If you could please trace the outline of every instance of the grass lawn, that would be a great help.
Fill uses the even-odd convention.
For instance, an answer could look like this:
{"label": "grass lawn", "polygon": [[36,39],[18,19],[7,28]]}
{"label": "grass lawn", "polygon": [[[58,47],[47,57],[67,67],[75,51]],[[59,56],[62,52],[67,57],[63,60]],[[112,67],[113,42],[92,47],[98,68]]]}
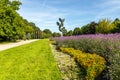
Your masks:
{"label": "grass lawn", "polygon": [[60,72],[59,71],[55,61],[52,54],[51,49],[49,45],[49,44],[48,40],[41,40],[34,42],[17,47],[13,48],[3,51],[0,52],[0,80],[61,80]]}

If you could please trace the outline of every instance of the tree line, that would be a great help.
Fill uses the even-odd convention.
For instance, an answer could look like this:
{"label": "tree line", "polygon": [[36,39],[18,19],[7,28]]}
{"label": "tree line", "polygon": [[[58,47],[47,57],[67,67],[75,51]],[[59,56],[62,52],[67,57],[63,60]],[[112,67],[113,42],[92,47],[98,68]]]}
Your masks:
{"label": "tree line", "polygon": [[25,39],[23,40],[32,38],[36,39],[43,38],[47,38],[53,36],[60,36],[60,34],[55,32],[52,35],[52,32],[48,29],[43,30],[43,31],[32,22],[30,22],[28,21],[18,14],[19,7],[22,3],[18,0],[0,0],[0,41],[10,40],[15,41],[19,39]]}
{"label": "tree line", "polygon": [[60,30],[62,32],[63,36],[70,36],[75,35],[90,34],[101,34],[99,33],[103,34],[116,33],[120,33],[120,19],[118,18],[117,18],[113,21],[112,21],[108,19],[102,19],[97,22],[94,21],[89,23],[90,24],[87,24],[81,27],[75,27],[74,30],[69,30],[68,32],[66,28],[65,30],[64,23],[65,19],[63,19],[59,18],[59,22],[57,22],[57,24],[59,27],[60,29],[60,27],[64,29]]}
{"label": "tree line", "polygon": [[23,39],[30,38],[32,34],[34,37],[34,32],[39,31],[41,30],[37,27],[36,27],[34,23],[30,22],[29,22],[18,14],[17,10],[19,10],[19,6],[23,3],[19,2],[21,1],[15,0],[10,1],[12,0],[0,0],[0,40],[12,40]]}
{"label": "tree line", "polygon": [[[61,36],[61,34],[57,32],[53,32],[53,34],[49,29],[39,30],[41,29],[34,24],[36,23],[30,22],[22,17],[22,15],[21,17],[17,11],[19,10],[19,6],[23,4],[18,0],[0,0],[0,41],[5,40],[3,41],[8,40],[10,40],[15,41],[19,39],[29,39],[31,38],[36,39],[53,37],[57,37]],[[96,22],[94,21],[81,27],[75,27],[74,30],[67,30],[64,25],[64,23],[65,19],[63,19],[59,18],[59,22],[58,20],[57,24],[59,28],[59,31],[62,32],[63,37],[64,36],[80,35],[83,34],[96,34],[101,33],[105,34],[112,33],[117,33],[115,32],[119,33],[120,31],[120,22],[119,18],[117,18],[113,21],[112,21],[108,19],[103,19],[98,22]]]}

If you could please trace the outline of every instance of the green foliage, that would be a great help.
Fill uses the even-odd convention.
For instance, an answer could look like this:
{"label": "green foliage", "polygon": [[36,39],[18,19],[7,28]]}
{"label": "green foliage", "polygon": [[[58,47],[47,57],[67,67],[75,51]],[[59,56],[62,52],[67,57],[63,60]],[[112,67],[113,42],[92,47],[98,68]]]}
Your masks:
{"label": "green foliage", "polygon": [[73,35],[73,31],[71,30],[67,32],[67,36],[72,36]]}
{"label": "green foliage", "polygon": [[22,3],[18,1],[20,0],[15,1],[17,0],[13,0],[10,4],[11,8],[15,10],[19,10],[19,5],[23,4]]}
{"label": "green foliage", "polygon": [[78,27],[76,27],[73,31],[73,35],[80,35],[82,33],[80,28]]}
{"label": "green foliage", "polygon": [[84,25],[83,27],[81,27],[82,34],[90,34],[89,25],[91,24],[86,24],[88,25]]}
{"label": "green foliage", "polygon": [[52,34],[48,34],[44,32],[42,32],[42,39],[47,38],[48,38],[52,37]]}
{"label": "green foliage", "polygon": [[96,33],[96,29],[97,23],[93,21],[94,22],[91,22],[89,26],[90,34],[95,34]]}
{"label": "green foliage", "polygon": [[44,29],[42,34],[42,38],[48,38],[52,37],[52,32],[48,29]]}
{"label": "green foliage", "polygon": [[13,9],[14,10],[19,10],[19,7],[22,3],[18,0],[0,0],[0,8],[1,6],[4,7],[9,7]]}
{"label": "green foliage", "polygon": [[86,25],[82,27],[81,28],[82,34],[95,34],[96,33],[96,29],[97,23],[93,21],[94,22],[90,22],[92,23]]}
{"label": "green foliage", "polygon": [[21,39],[25,39],[27,34],[30,33],[30,35],[33,35],[34,31],[35,33],[34,27],[36,27],[34,24],[34,26],[25,19],[24,19],[18,14],[16,10],[19,10],[19,6],[21,5],[21,1],[20,3],[19,0],[15,1],[17,0],[11,0],[13,1],[7,0],[1,0],[0,3],[0,40],[14,40]]}
{"label": "green foliage", "polygon": [[120,20],[117,18],[116,18],[113,23],[115,26],[115,27],[112,31],[113,33],[117,33],[115,32],[120,33]]}
{"label": "green foliage", "polygon": [[[27,33],[32,33],[34,31],[34,26],[33,26],[30,24],[31,23],[26,20],[26,19],[22,19],[21,21],[23,21],[23,25],[22,26],[23,26],[23,28],[26,35]],[[22,24],[22,23],[21,24]]]}
{"label": "green foliage", "polygon": [[43,32],[47,34],[52,34],[52,32],[48,29],[44,29]]}
{"label": "green foliage", "polygon": [[111,33],[111,32],[114,28],[115,27],[113,23],[112,25],[112,22],[109,20],[107,19],[103,19],[99,21],[97,26],[96,29],[96,33],[105,33],[103,34]]}
{"label": "green foliage", "polygon": [[94,21],[88,24],[81,27],[82,34],[96,34],[100,33],[104,34],[113,33],[120,33],[120,22],[119,18],[117,18],[112,22],[111,20],[107,19],[103,19],[98,22],[99,23],[94,22]]}
{"label": "green foliage", "polygon": [[3,51],[0,52],[0,80],[61,80],[60,72],[59,71],[53,56],[51,52],[51,49],[49,45],[49,41],[47,40],[41,40],[34,42],[17,47],[13,48]]}
{"label": "green foliage", "polygon": [[18,14],[17,15],[17,11],[16,13],[12,8],[8,6],[9,7],[6,6],[2,8],[0,8],[0,24],[1,22],[0,27],[1,31],[0,32],[0,36],[4,37],[4,39],[10,39],[12,37],[14,39],[20,38],[19,37],[19,35],[21,31],[20,30],[22,29],[18,29],[21,27],[17,25],[19,24],[16,23],[18,23],[20,18]]}
{"label": "green foliage", "polygon": [[62,35],[60,33],[54,32],[53,31],[52,37],[60,37]]}

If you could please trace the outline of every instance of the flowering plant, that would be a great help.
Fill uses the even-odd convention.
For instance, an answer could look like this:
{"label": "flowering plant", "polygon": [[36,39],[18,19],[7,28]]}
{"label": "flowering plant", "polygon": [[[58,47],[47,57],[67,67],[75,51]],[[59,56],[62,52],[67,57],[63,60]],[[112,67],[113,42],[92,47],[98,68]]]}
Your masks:
{"label": "flowering plant", "polygon": [[85,53],[79,50],[76,50],[72,48],[60,48],[61,51],[69,54],[74,57],[77,61],[86,71],[86,78],[85,76],[86,80],[94,80],[96,76],[98,76],[105,68],[105,59],[102,57],[96,54],[93,54]]}
{"label": "flowering plant", "polygon": [[[120,59],[120,33],[116,33],[114,34],[103,34],[87,35],[74,36],[66,37],[54,38],[54,40],[55,40],[58,47],[74,48],[75,49],[80,50],[87,53],[95,53],[103,57],[104,57],[105,61],[106,59],[106,63],[107,69],[105,70],[109,70],[103,74],[109,74],[109,76],[111,79],[112,80],[120,80],[119,73],[120,75],[120,67],[119,69],[120,61],[119,63]],[[106,77],[107,79],[107,76]]]}

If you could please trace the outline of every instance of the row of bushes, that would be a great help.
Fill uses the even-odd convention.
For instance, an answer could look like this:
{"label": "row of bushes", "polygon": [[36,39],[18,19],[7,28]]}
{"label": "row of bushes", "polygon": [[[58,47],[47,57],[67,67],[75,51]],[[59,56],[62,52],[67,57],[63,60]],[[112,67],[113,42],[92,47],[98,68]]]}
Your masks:
{"label": "row of bushes", "polygon": [[88,35],[74,36],[66,37],[54,38],[54,40],[55,40],[58,47],[63,47],[72,48],[80,50],[84,52],[91,53],[95,53],[103,57],[104,57],[105,61],[106,59],[107,72],[105,72],[105,75],[107,75],[109,79],[114,80],[120,80],[119,73],[120,75],[120,66],[119,68],[120,62],[119,63],[120,59],[120,33],[115,33],[117,34],[104,34]]}
{"label": "row of bushes", "polygon": [[60,48],[61,51],[69,54],[75,58],[80,65],[84,68],[86,72],[85,77],[86,80],[94,80],[96,76],[97,77],[105,68],[105,59],[104,58],[99,56],[100,55],[93,54],[85,53],[79,50],[76,50],[72,48]]}

